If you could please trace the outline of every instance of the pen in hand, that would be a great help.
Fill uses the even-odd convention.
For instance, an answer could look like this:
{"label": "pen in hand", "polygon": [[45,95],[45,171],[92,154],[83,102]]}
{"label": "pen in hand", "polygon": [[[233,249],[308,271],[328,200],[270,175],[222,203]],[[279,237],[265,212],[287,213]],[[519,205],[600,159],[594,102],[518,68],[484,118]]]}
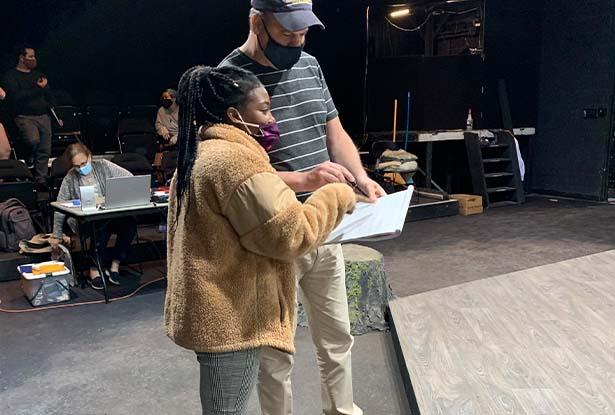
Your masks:
{"label": "pen in hand", "polygon": [[352,182],[347,180],[346,183],[347,184],[355,191],[357,191],[362,195],[369,199],[370,199],[369,195],[368,195],[358,186],[356,182],[352,181]]}

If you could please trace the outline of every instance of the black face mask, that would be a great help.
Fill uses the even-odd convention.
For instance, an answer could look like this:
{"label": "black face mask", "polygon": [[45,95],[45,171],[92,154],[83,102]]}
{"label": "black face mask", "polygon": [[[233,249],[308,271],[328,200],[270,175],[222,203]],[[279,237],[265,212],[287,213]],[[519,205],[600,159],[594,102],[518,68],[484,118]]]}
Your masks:
{"label": "black face mask", "polygon": [[162,102],[162,106],[167,109],[171,107],[173,103],[173,100],[169,99],[163,99]]}
{"label": "black face mask", "polygon": [[298,47],[284,46],[276,42],[273,38],[272,38],[263,20],[263,27],[264,27],[269,39],[267,46],[263,49],[259,41],[259,45],[267,58],[276,68],[287,70],[291,68],[299,61],[303,49],[303,45]]}

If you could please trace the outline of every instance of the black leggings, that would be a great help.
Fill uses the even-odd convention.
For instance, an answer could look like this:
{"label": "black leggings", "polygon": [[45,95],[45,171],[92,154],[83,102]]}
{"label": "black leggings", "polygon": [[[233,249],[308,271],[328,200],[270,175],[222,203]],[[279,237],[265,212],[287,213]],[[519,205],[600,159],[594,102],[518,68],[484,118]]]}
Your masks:
{"label": "black leggings", "polygon": [[[96,229],[96,249],[102,265],[109,264],[112,260],[116,260],[122,262],[126,259],[128,250],[136,234],[136,222],[131,218],[122,218],[110,220]],[[117,236],[112,255],[108,258],[106,254],[106,248],[112,234],[116,234]]]}

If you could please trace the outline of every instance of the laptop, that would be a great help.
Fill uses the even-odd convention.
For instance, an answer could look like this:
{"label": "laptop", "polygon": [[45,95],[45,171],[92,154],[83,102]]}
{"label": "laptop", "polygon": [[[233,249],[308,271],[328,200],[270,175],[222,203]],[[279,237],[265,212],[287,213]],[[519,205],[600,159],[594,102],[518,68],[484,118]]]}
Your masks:
{"label": "laptop", "polygon": [[151,175],[143,175],[139,176],[132,176],[112,178],[108,178],[106,182],[105,209],[121,208],[135,206],[141,206],[150,204],[151,198]]}

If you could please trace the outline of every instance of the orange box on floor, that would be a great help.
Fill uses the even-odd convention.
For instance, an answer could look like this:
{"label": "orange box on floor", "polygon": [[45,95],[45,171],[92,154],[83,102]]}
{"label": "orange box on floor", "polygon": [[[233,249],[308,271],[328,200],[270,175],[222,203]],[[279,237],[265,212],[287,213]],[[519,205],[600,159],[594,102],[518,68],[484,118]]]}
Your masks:
{"label": "orange box on floor", "polygon": [[451,194],[450,197],[458,201],[459,205],[459,213],[464,216],[476,214],[479,214],[483,212],[483,201],[482,197],[477,195],[461,194]]}

